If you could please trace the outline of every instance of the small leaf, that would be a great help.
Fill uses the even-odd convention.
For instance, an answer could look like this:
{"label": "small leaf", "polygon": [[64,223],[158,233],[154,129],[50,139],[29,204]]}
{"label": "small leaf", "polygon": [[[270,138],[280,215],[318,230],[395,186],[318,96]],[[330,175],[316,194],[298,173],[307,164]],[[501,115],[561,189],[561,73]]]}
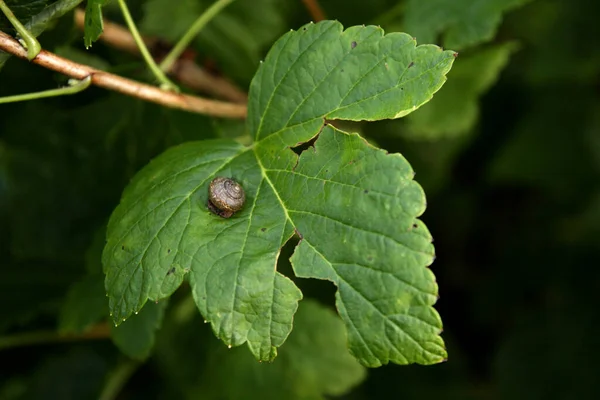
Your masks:
{"label": "small leaf", "polygon": [[63,304],[59,318],[59,331],[62,333],[70,333],[77,334],[85,331],[88,327],[104,318],[108,316],[108,303],[103,285],[103,280],[101,274],[93,274],[87,276],[82,280],[72,285]]}
{"label": "small leaf", "polygon": [[144,360],[149,356],[154,345],[156,330],[160,327],[166,306],[168,302],[164,301],[158,304],[149,304],[141,311],[136,315],[117,327],[114,327],[111,332],[111,337],[114,344],[125,354],[133,359]]}
{"label": "small leaf", "polygon": [[[168,297],[187,276],[197,305],[219,338],[232,347],[246,343],[258,360],[271,361],[291,330],[293,316],[302,295],[293,282],[275,270],[281,246],[295,234],[303,238],[293,258],[296,275],[332,280],[339,288],[337,303],[349,331],[350,349],[364,365],[377,366],[390,361],[398,363],[433,363],[445,359],[439,316],[432,307],[437,297],[437,284],[427,267],[434,259],[429,232],[417,218],[425,209],[424,191],[412,180],[414,173],[404,158],[377,150],[358,137],[324,125],[326,119],[370,120],[401,117],[423,105],[441,86],[456,54],[428,45],[417,47],[411,36],[396,33],[385,36],[380,28],[370,26],[343,28],[338,22],[326,21],[286,34],[275,44],[251,84],[248,127],[256,142],[248,148],[227,139],[190,143],[170,149],[137,174],[124,193],[120,204],[111,216],[103,258],[110,307],[116,324],[142,308],[148,299],[155,300]],[[230,219],[223,219],[206,210],[208,184],[216,176],[234,177],[246,190],[246,205]],[[314,146],[299,157],[289,148],[318,136]]]}
{"label": "small leaf", "polygon": [[84,44],[86,48],[91,47],[93,42],[95,42],[99,38],[103,31],[103,23],[102,8],[109,0],[88,0],[86,6],[84,22]]}
{"label": "small leaf", "polygon": [[510,57],[517,47],[515,43],[510,42],[484,49],[460,58],[449,74],[450,80],[433,100],[411,115],[406,119],[412,131],[410,135],[418,139],[438,139],[444,137],[458,136],[467,132],[476,124],[479,114],[479,97],[489,89],[497,80],[502,70],[508,63]]}
{"label": "small leaf", "polygon": [[452,1],[442,0],[408,0],[404,22],[406,31],[415,36],[419,41],[434,42],[441,34],[443,46],[459,50],[489,41],[493,38],[502,20],[502,14],[529,2],[531,0],[456,0]]}

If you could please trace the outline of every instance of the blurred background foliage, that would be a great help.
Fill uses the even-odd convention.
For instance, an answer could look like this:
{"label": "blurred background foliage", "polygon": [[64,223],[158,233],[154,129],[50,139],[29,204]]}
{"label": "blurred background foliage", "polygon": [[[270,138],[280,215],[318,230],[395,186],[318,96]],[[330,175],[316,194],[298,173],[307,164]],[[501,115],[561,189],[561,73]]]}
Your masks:
{"label": "blurred background foliage", "polygon": [[[333,288],[328,283],[296,279],[308,299],[301,304],[293,332],[273,365],[256,364],[245,347],[229,350],[216,340],[195,309],[185,286],[168,302],[146,306],[139,316],[115,330],[108,327],[100,261],[105,223],[132,174],[165,149],[184,141],[239,135],[244,125],[171,110],[94,88],[76,96],[0,105],[0,399],[175,398],[246,399],[317,399],[337,396],[348,399],[598,399],[600,395],[594,351],[600,344],[600,316],[596,296],[600,289],[600,52],[598,48],[600,2],[589,0],[321,0],[327,18],[340,20],[344,25],[379,24],[387,31],[407,31],[421,43],[435,43],[460,52],[446,84],[431,102],[402,120],[348,125],[389,152],[400,152],[412,163],[429,199],[424,219],[435,239],[437,259],[432,268],[439,282],[441,298],[436,306],[444,321],[450,360],[437,366],[389,366],[367,371],[355,364],[345,349],[343,328],[333,311]],[[260,61],[279,35],[312,19],[300,0],[237,0],[215,19],[193,43],[197,63],[246,89]],[[40,36],[44,48],[141,81],[149,79],[141,60],[99,42],[87,53],[70,13]],[[211,2],[207,0],[149,0],[129,4],[143,32],[173,43]],[[64,83],[66,78],[13,58],[0,70],[0,96],[52,88]],[[24,21],[56,2],[9,0]],[[113,21],[123,23],[113,2],[108,4],[104,14]],[[280,268],[288,272],[292,243],[283,250]],[[10,30],[0,18],[0,28]]]}

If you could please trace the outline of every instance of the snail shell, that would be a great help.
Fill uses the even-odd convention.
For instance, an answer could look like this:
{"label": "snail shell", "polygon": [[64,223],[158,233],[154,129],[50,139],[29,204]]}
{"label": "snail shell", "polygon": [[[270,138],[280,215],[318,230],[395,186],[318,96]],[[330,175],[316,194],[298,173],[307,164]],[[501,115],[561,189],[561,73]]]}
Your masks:
{"label": "snail shell", "polygon": [[212,180],[209,186],[208,207],[210,211],[224,218],[230,218],[235,212],[240,210],[243,206],[245,201],[245,193],[241,185],[233,179],[222,177],[217,177]]}

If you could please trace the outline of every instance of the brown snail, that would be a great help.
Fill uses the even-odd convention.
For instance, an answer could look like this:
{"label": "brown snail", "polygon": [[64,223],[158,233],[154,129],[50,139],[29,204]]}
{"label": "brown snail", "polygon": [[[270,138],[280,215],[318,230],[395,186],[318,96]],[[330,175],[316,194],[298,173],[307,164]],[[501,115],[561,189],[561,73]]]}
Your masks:
{"label": "brown snail", "polygon": [[233,179],[222,177],[217,177],[212,180],[209,186],[208,207],[211,212],[224,218],[229,218],[243,207],[245,200],[245,193],[241,185]]}

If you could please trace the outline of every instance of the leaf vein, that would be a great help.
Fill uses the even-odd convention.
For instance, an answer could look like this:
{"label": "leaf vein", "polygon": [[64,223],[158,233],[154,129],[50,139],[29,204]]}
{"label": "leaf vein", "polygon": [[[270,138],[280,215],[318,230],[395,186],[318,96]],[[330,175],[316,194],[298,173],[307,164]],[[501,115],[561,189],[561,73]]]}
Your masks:
{"label": "leaf vein", "polygon": [[288,213],[297,213],[308,214],[319,217],[327,219],[333,221],[350,228],[367,233],[382,237],[390,240],[402,247],[407,249],[413,252],[429,256],[431,255],[423,251],[418,250],[411,248],[407,245],[399,241],[380,232],[372,231],[362,228],[357,227],[350,224],[325,215],[320,214],[310,211],[298,210],[294,210],[290,209]]}
{"label": "leaf vein", "polygon": [[[293,68],[305,53],[313,46],[318,42],[321,37],[325,35],[328,31],[337,26],[336,24],[331,24],[329,28],[323,31],[315,38],[311,44],[306,47],[303,51],[298,54],[296,58],[288,68],[287,70],[273,89],[270,97],[261,116],[260,121],[261,121],[257,130],[255,138],[258,141],[262,127],[265,116],[268,111],[270,106],[277,91],[285,79]],[[283,54],[283,51],[280,51],[278,58]],[[272,136],[270,134],[265,137]]]}

